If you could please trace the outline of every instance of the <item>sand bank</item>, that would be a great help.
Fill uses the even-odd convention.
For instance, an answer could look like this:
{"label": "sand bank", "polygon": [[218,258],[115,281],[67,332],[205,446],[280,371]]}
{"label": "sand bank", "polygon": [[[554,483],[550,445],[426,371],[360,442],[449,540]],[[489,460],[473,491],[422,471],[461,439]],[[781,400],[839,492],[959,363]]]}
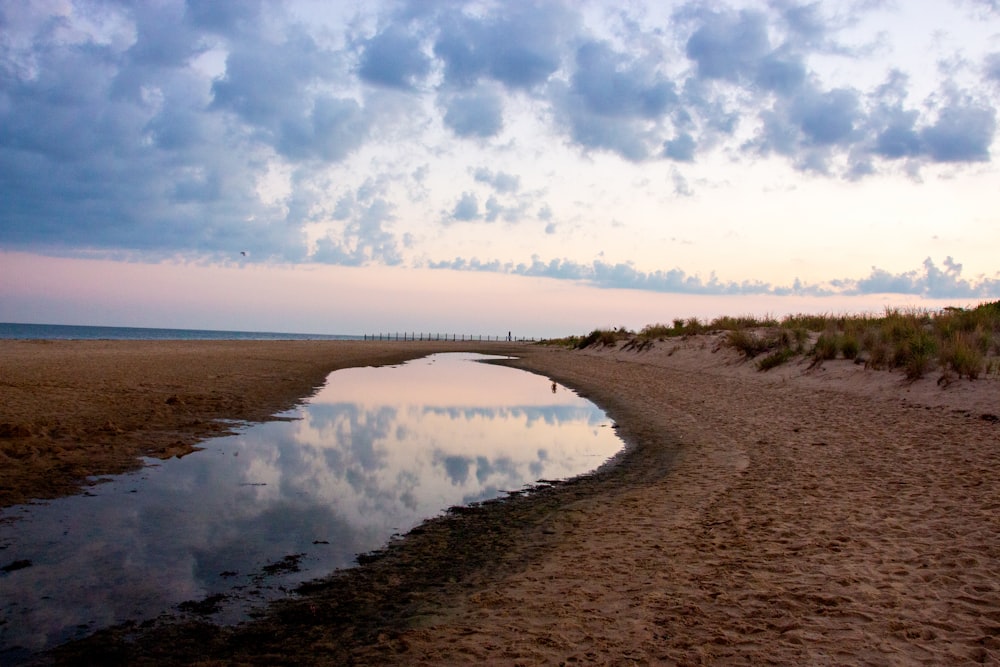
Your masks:
{"label": "sand bank", "polygon": [[165,458],[190,454],[200,440],[228,432],[232,425],[220,420],[263,421],[310,395],[333,370],[352,366],[389,364],[445,349],[444,343],[386,343],[335,341],[38,341],[2,340],[0,348],[0,507],[75,492],[87,476],[119,473],[139,466],[138,456]]}
{"label": "sand bank", "polygon": [[[706,336],[641,352],[552,350],[525,345],[515,365],[541,372],[577,389],[607,410],[632,448],[617,465],[594,475],[432,520],[367,564],[307,587],[301,599],[276,606],[269,617],[236,629],[220,629],[206,623],[166,624],[135,637],[135,628],[110,631],[64,649],[55,659],[119,660],[133,664],[195,660],[262,663],[457,664],[479,661],[506,664],[558,664],[569,661],[650,664],[917,664],[1000,663],[1000,428],[1000,381],[993,377],[939,387],[933,378],[908,384],[900,376],[836,361],[814,370],[794,364],[761,374]],[[163,405],[211,405],[220,417],[248,418],[279,408],[337,364],[368,363],[384,354],[413,355],[412,345],[294,352],[295,344],[237,343],[228,363],[213,367],[202,343],[184,343],[162,376],[148,368],[137,377],[157,388],[155,397],[114,422],[121,431],[108,439],[141,439],[143,411],[164,412]],[[10,381],[14,356],[2,345],[3,388],[26,406],[29,395],[70,385],[81,404],[117,386],[116,404],[130,404],[125,386],[102,376],[71,380],[56,362]],[[60,431],[25,408],[7,411],[0,421],[23,425],[55,442]],[[262,405],[242,383],[273,384],[281,380],[294,388]],[[99,433],[108,412],[79,408],[88,418],[73,423],[80,434]],[[243,379],[215,390],[184,381],[227,378],[246,369]],[[163,431],[197,437],[179,418]],[[119,343],[108,343],[102,365],[115,365]],[[155,346],[126,356],[139,368]],[[203,360],[201,370],[176,370]],[[66,343],[64,360],[77,353]],[[0,440],[22,447],[25,439]]]}

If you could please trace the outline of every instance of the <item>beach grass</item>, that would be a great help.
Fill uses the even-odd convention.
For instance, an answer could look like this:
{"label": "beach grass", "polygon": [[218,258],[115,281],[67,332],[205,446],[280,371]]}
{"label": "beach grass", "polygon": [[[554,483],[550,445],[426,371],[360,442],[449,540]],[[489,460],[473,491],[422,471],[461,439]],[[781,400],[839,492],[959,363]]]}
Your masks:
{"label": "beach grass", "polygon": [[874,369],[901,370],[908,379],[917,380],[938,367],[944,380],[954,377],[971,379],[1000,374],[1000,300],[970,308],[948,307],[937,311],[915,308],[887,308],[880,314],[794,314],[778,319],[772,316],[723,316],[704,321],[694,317],[673,319],[670,324],[658,323],[647,325],[636,333],[624,327],[595,329],[585,336],[572,336],[545,342],[575,349],[617,347],[628,350],[641,351],[671,339],[711,333],[725,333],[724,344],[737,351],[747,360],[760,358],[756,363],[758,370],[766,371],[803,356],[810,358],[812,367],[837,359],[847,359]]}

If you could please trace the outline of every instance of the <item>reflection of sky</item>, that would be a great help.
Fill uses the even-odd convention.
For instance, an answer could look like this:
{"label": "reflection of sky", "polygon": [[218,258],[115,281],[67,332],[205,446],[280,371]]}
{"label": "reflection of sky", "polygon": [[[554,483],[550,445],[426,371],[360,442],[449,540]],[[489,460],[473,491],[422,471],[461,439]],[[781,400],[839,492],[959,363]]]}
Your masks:
{"label": "reflection of sky", "polygon": [[[22,506],[3,513],[23,520],[0,526],[0,567],[27,558],[33,566],[0,574],[0,664],[16,659],[15,645],[36,650],[123,620],[151,618],[181,602],[218,593],[238,593],[253,603],[280,595],[280,590],[352,563],[356,554],[380,547],[393,533],[403,532],[448,507],[497,496],[540,479],[561,479],[594,469],[622,447],[605,415],[589,402],[539,376],[504,367],[470,362],[477,354],[436,355],[395,367],[348,369],[332,373],[325,387],[288,421],[256,425],[235,436],[209,441],[205,451],[94,487],[89,495],[60,499],[43,506]],[[262,567],[300,553],[302,572],[262,578]],[[246,603],[233,603],[214,618],[232,622],[246,612]]]}

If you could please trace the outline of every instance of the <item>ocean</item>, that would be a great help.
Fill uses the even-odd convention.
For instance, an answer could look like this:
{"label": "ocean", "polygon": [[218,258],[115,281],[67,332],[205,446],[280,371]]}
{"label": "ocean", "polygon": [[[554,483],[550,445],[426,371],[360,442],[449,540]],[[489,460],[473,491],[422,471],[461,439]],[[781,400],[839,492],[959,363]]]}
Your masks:
{"label": "ocean", "polygon": [[360,335],[303,334],[297,333],[231,331],[187,329],[121,327],[10,323],[9,323],[0,323],[0,339],[52,339],[75,340],[360,340],[364,337]]}

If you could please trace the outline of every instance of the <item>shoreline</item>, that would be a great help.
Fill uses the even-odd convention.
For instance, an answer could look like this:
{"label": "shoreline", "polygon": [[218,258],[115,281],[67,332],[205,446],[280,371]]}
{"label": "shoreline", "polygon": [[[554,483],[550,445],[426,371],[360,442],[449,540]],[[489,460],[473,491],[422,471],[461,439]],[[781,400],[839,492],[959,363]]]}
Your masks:
{"label": "shoreline", "polygon": [[[618,455],[592,472],[571,479],[538,484],[531,490],[468,506],[459,506],[425,522],[380,550],[359,556],[359,566],[340,570],[298,588],[301,597],[270,603],[266,618],[227,628],[193,618],[166,621],[141,632],[135,642],[136,627],[128,626],[107,629],[85,639],[55,648],[48,656],[59,665],[81,661],[156,664],[201,660],[207,657],[264,664],[295,664],[330,661],[340,664],[376,664],[395,660],[395,638],[417,619],[428,619],[450,608],[449,599],[477,581],[520,570],[525,563],[539,558],[559,540],[559,532],[550,527],[554,517],[573,505],[663,479],[668,472],[674,454],[668,437],[657,435],[659,447],[652,447],[648,437],[640,442],[615,425],[626,446]],[[515,346],[500,351],[493,347],[478,351],[522,355],[515,359],[495,362],[538,373],[544,373],[524,358],[533,356],[527,348]],[[544,372],[592,401],[596,398],[574,384],[574,373]],[[324,656],[318,661],[310,647],[321,642]],[[595,387],[591,390],[616,404],[614,395]],[[301,651],[288,652],[288,647],[302,647]],[[544,356],[553,350],[535,349]],[[629,411],[623,403],[618,411]]]}
{"label": "shoreline", "polygon": [[[118,474],[143,467],[139,457],[168,458],[190,454],[201,440],[232,433],[231,422],[266,422],[314,394],[332,371],[353,366],[388,365],[455,347],[446,342],[377,343],[360,341],[306,341],[0,340],[0,383],[6,396],[0,419],[0,508],[79,492],[88,485],[87,477]],[[462,346],[469,351],[496,349],[502,343]]]}
{"label": "shoreline", "polygon": [[655,663],[746,662],[899,662],[937,664],[960,661],[1000,661],[1000,544],[1000,479],[1000,425],[988,418],[1000,403],[996,378],[940,389],[933,382],[901,384],[899,376],[834,362],[809,373],[800,364],[762,375],[703,336],[639,353],[617,350],[571,351],[519,345],[511,365],[547,375],[598,404],[615,422],[629,449],[617,464],[589,475],[432,519],[356,567],[305,586],[301,597],[275,604],[264,618],[230,629],[195,620],[109,630],[58,649],[45,659],[59,664],[83,660],[147,664],[196,660],[251,663],[446,664],[474,661],[552,663],[568,660]]}

